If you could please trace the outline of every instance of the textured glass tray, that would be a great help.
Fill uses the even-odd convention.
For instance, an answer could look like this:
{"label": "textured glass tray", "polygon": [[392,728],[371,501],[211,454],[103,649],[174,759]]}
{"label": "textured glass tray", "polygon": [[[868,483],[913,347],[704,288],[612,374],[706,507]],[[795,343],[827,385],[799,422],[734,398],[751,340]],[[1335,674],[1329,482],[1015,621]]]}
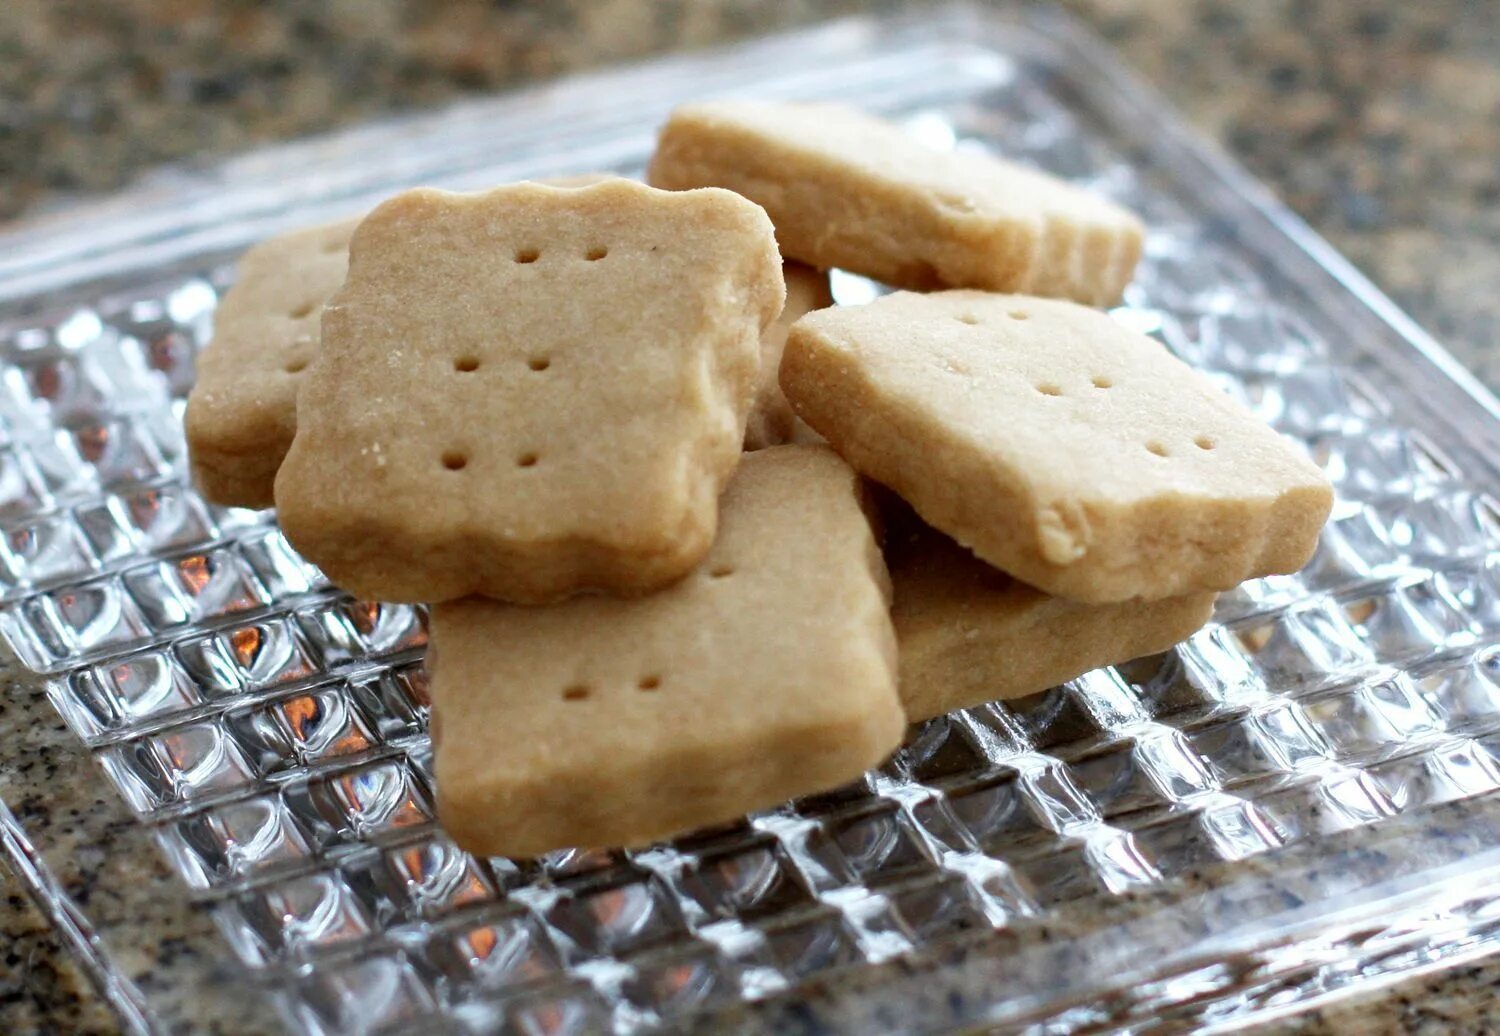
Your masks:
{"label": "textured glass tray", "polygon": [[[0,826],[9,857],[126,1024],[138,1031],[632,1031],[662,1026],[855,1031],[1230,1025],[1491,950],[1500,940],[1500,428],[1495,401],[1319,240],[1197,140],[1077,28],[1046,8],[1005,15],[957,9],[936,17],[846,22],[734,49],[596,75],[263,152],[206,172],[165,174],[120,197],[33,222],[0,239],[0,627],[12,655],[0,727]],[[920,725],[889,764],[854,785],[641,853],[559,852],[534,862],[471,859],[434,827],[420,609],[347,600],[290,550],[269,515],[207,507],[185,486],[181,406],[235,252],[270,231],[351,212],[408,183],[473,188],[512,178],[601,168],[638,172],[661,118],[674,101],[727,93],[847,99],[891,115],[937,146],[997,149],[1120,198],[1151,222],[1148,252],[1118,318],[1153,333],[1314,453],[1336,482],[1340,500],[1316,558],[1301,575],[1253,582],[1223,598],[1214,623],[1176,650],[1004,706],[983,706]],[[874,286],[839,275],[840,301],[866,298]]]}

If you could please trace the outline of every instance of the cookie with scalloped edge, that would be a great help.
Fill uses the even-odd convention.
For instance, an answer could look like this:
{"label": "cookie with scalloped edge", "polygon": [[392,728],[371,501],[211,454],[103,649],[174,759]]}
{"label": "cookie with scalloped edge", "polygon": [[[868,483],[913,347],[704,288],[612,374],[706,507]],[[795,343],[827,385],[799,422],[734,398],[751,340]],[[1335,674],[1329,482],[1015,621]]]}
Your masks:
{"label": "cookie with scalloped edge", "polygon": [[[226,506],[265,508],[273,504],[275,476],[296,432],[296,388],[301,374],[320,348],[322,307],[344,282],[348,264],[348,245],[360,216],[327,225],[291,231],[268,239],[250,248],[239,261],[235,281],[215,311],[214,336],[197,358],[197,381],[187,403],[185,428],[194,483],[206,500]],[[604,174],[579,174],[537,181],[560,187],[580,187],[605,179]]]}
{"label": "cookie with scalloped edge", "polygon": [[866,305],[822,310],[801,318],[791,331],[781,367],[781,385],[798,414],[861,472],[895,490],[927,521],[996,567],[1054,596],[1095,603],[1226,590],[1247,579],[1298,570],[1311,556],[1333,501],[1326,475],[1303,452],[1157,343],[1094,309],[1065,301],[957,290],[930,294],[895,293]]}
{"label": "cookie with scalloped edge", "polygon": [[760,203],[772,217],[784,256],[824,269],[839,267],[903,288],[967,287],[1069,298],[1096,305],[1114,304],[1130,279],[1143,249],[1144,230],[1139,218],[1109,200],[1043,172],[981,152],[932,150],[891,123],[841,105],[730,100],[686,105],[676,108],[663,128],[648,171],[648,182],[674,190],[719,185]]}
{"label": "cookie with scalloped edge", "polygon": [[353,234],[347,280],[323,311],[322,346],[298,388],[296,436],[275,480],[275,500],[282,529],[294,546],[338,584],[365,598],[437,602],[471,594],[539,604],[584,591],[641,595],[682,577],[702,559],[714,538],[718,496],[739,460],[758,373],[761,335],[784,303],[781,263],[770,224],[761,208],[725,190],[666,192],[618,178],[574,190],[524,182],[465,196],[426,188],[405,192],[375,208]]}

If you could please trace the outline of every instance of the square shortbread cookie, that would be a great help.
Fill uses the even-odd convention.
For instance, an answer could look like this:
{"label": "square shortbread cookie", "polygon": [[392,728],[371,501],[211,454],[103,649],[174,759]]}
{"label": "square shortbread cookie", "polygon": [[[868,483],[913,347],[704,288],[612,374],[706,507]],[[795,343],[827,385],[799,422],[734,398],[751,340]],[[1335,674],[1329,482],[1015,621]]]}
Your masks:
{"label": "square shortbread cookie", "polygon": [[[344,282],[348,264],[348,244],[360,216],[332,224],[289,232],[266,240],[248,250],[239,262],[235,281],[215,313],[214,336],[197,359],[197,380],[186,407],[185,428],[195,485],[206,500],[226,506],[265,508],[274,504],[274,478],[295,434],[296,391],[299,377],[320,348],[322,307]],[[603,174],[580,174],[537,181],[559,187],[581,187],[606,178]]]}
{"label": "square shortbread cookie", "polygon": [[1050,596],[991,567],[947,537],[914,519],[893,523],[884,548],[893,586],[893,620],[898,638],[899,692],[911,722],[989,701],[1021,697],[1050,688],[1096,668],[1167,650],[1203,626],[1211,616],[1216,595],[1210,592],[1154,600],[1092,605]]}
{"label": "square shortbread cookie", "polygon": [[892,294],[865,306],[826,309],[801,318],[790,334],[781,369],[782,385],[798,414],[863,473],[896,490],[924,519],[1000,569],[1053,595],[1097,603],[1229,589],[1245,579],[1297,570],[1311,556],[1333,500],[1327,478],[1306,456],[1154,340],[1121,326],[1106,314],[1069,302],[967,291]]}
{"label": "square shortbread cookie", "polygon": [[564,846],[640,845],[846,782],[883,760],[898,745],[906,725],[896,695],[887,577],[867,518],[860,479],[826,446],[780,446],[747,455],[723,498],[720,532],[707,559],[695,573],[665,590],[633,601],[584,596],[542,609],[472,599],[435,606],[431,618],[438,816],[460,845],[483,854],[528,856]]}
{"label": "square shortbread cookie", "polygon": [[825,269],[839,267],[903,288],[967,287],[1065,297],[1101,306],[1114,303],[1131,277],[1143,245],[1143,226],[1134,215],[1109,201],[1043,173],[984,154],[929,149],[890,123],[839,105],[722,101],[681,106],[673,112],[662,132],[647,175],[650,183],[672,189],[712,186],[726,187],[766,207],[785,256]]}
{"label": "square shortbread cookie", "polygon": [[348,281],[324,309],[322,348],[303,378],[297,402],[297,433],[274,486],[280,522],[291,543],[340,585],[375,600],[436,601],[474,594],[527,603],[548,602],[585,589],[637,595],[679,579],[702,559],[714,537],[718,495],[738,461],[757,377],[761,333],[779,313],[785,293],[770,221],[758,207],[727,191],[666,192],[621,179],[577,189],[518,183],[471,196],[424,189],[404,193],[376,208],[353,235]]}
{"label": "square shortbread cookie", "polygon": [[786,290],[786,302],[781,315],[762,335],[759,385],[746,427],[745,449],[754,450],[792,441],[796,434],[796,418],[779,385],[779,365],[791,324],[808,312],[831,305],[832,301],[827,274],[798,263],[786,263],[783,268]]}

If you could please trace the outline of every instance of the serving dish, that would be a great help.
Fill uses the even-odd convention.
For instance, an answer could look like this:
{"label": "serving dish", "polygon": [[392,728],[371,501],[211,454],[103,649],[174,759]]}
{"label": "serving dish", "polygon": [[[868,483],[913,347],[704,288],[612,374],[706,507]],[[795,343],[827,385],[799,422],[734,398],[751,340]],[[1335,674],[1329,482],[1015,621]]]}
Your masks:
{"label": "serving dish", "polygon": [[[128,1030],[140,1032],[638,1031],[697,1026],[740,1031],[1069,1031],[1240,1023],[1495,950],[1500,919],[1500,405],[1409,319],[1245,174],[1191,133],[1082,29],[1048,6],[1001,12],[958,5],[942,13],[850,20],[730,48],[593,74],[265,150],[207,170],[166,172],[114,197],[31,220],[0,238],[0,621],[9,687],[0,714],[0,832],[8,858]],[[348,600],[291,551],[269,515],[208,507],[187,486],[181,407],[238,250],[273,231],[349,214],[414,183],[468,190],[515,178],[600,169],[639,174],[657,125],[675,102],[728,95],[847,100],[892,117],[936,147],[992,148],[1117,197],[1151,224],[1146,258],[1116,317],[1155,335],[1319,458],[1340,496],[1316,559],[1300,575],[1256,581],[1222,598],[1213,624],[1170,654],[1095,673],[1030,700],[967,710],[915,727],[898,755],[859,783],[643,852],[560,852],[536,861],[475,860],[453,847],[433,821],[421,609]],[[839,302],[867,300],[877,286],[836,273]]]}

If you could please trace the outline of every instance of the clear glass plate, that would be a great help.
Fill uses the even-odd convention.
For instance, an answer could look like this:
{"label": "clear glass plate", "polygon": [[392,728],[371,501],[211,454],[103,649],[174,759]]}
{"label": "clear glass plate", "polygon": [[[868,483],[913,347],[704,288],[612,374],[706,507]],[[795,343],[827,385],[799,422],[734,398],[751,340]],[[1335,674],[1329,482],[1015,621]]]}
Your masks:
{"label": "clear glass plate", "polygon": [[[11,652],[0,730],[0,828],[10,858],[127,1025],[137,1031],[632,1031],[663,1027],[847,1032],[1231,1024],[1492,950],[1500,923],[1500,520],[1497,403],[1329,248],[1178,122],[1084,33],[1048,8],[1005,14],[960,8],[935,16],[844,22],[751,45],[594,75],[268,150],[205,172],[163,174],[125,194],[22,225],[0,241],[0,631]],[[976,708],[920,725],[891,762],[856,784],[640,853],[558,852],[537,861],[477,860],[457,850],[434,824],[420,609],[347,600],[290,550],[269,515],[206,507],[186,486],[181,405],[237,250],[270,231],[350,213],[410,183],[470,189],[517,177],[597,169],[637,172],[673,102],[729,94],[844,99],[890,115],[936,146],[999,150],[1119,198],[1151,222],[1148,253],[1117,317],[1156,335],[1320,459],[1340,495],[1317,557],[1300,575],[1253,582],[1223,598],[1214,623],[1170,654],[1093,674],[1025,701]],[[866,298],[874,286],[840,275],[840,301]]]}

